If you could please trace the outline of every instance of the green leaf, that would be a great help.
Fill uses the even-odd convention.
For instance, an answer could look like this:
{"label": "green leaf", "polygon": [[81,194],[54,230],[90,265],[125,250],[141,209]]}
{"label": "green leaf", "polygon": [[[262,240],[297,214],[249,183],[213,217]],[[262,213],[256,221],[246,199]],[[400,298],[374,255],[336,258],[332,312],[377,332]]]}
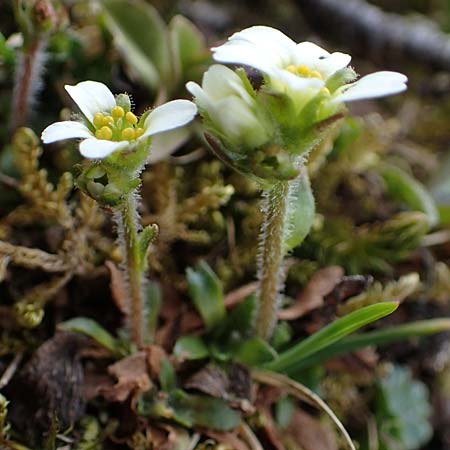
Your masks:
{"label": "green leaf", "polygon": [[240,362],[249,366],[255,366],[263,364],[273,360],[277,355],[276,351],[264,340],[260,338],[255,337],[245,341],[241,342],[233,353],[236,360]]}
{"label": "green leaf", "polygon": [[398,167],[387,164],[383,164],[378,168],[384,180],[386,186],[387,192],[392,198],[405,204],[411,209],[423,212],[427,215],[430,227],[437,225],[439,221],[439,214],[435,202],[430,194],[420,182]]}
{"label": "green leaf", "polygon": [[196,360],[205,358],[209,356],[209,351],[207,347],[201,338],[197,336],[181,336],[177,341],[174,348],[173,352],[174,356],[184,360]]}
{"label": "green leaf", "polygon": [[234,307],[232,311],[228,313],[223,323],[219,325],[216,335],[218,339],[225,339],[232,334],[239,334],[239,337],[249,337],[256,316],[258,304],[257,303],[256,295],[252,294],[246,298],[243,302]]}
{"label": "green leaf", "polygon": [[87,335],[93,339],[98,343],[109,350],[113,353],[117,354],[121,354],[121,347],[118,340],[116,339],[97,322],[89,318],[79,317],[58,324],[58,329],[66,331],[72,331]]}
{"label": "green leaf", "polygon": [[193,80],[199,79],[205,62],[209,59],[209,51],[204,36],[200,31],[193,23],[183,16],[178,15],[173,18],[169,24],[170,42],[173,54],[174,68],[177,72],[178,77],[183,81]]}
{"label": "green leaf", "polygon": [[263,367],[273,371],[282,372],[288,372],[296,369],[297,364],[306,358],[327,347],[362,327],[390,314],[398,308],[398,302],[383,302],[365,307],[351,313],[337,320],[280,354],[278,358]]}
{"label": "green leaf", "polygon": [[431,414],[431,408],[428,390],[425,384],[413,378],[409,369],[398,366],[394,366],[388,375],[381,379],[378,385],[376,401],[376,414],[377,426],[379,430],[380,448],[386,450],[393,448],[393,443],[403,450],[416,450],[423,447],[432,437],[433,431],[429,421]]}
{"label": "green leaf", "polygon": [[161,362],[161,369],[159,375],[159,380],[162,390],[166,392],[172,392],[176,387],[176,374],[174,369],[168,358],[164,358]]}
{"label": "green leaf", "polygon": [[229,431],[238,426],[241,420],[239,412],[230,408],[224,400],[217,398],[201,395],[196,395],[188,394],[180,390],[178,390],[169,397],[168,405],[173,409],[173,419],[186,427],[200,426],[219,431]]}
{"label": "green leaf", "polygon": [[302,370],[311,367],[329,359],[335,357],[369,346],[381,346],[415,337],[419,337],[426,336],[446,331],[450,331],[450,319],[444,318],[440,319],[434,319],[412,322],[405,324],[365,333],[349,336],[334,344],[304,359],[296,365],[296,370]]}
{"label": "green leaf", "polygon": [[302,169],[298,179],[290,183],[289,195],[288,226],[288,234],[285,243],[287,253],[300,244],[308,234],[314,221],[315,213],[315,203],[306,169]]}
{"label": "green leaf", "polygon": [[147,259],[147,255],[149,247],[156,238],[158,234],[158,227],[155,223],[147,226],[140,232],[139,237],[139,256],[141,265],[145,267]]}
{"label": "green leaf", "polygon": [[169,46],[169,40],[167,28],[156,9],[148,3],[142,0],[125,1],[121,0],[103,0],[106,23],[124,57],[131,69],[148,88],[157,89],[163,79],[165,84],[170,81],[171,65]]}
{"label": "green leaf", "polygon": [[206,326],[209,330],[219,324],[225,318],[225,309],[222,283],[206,262],[202,261],[193,269],[188,267],[187,272],[188,290],[192,299]]}

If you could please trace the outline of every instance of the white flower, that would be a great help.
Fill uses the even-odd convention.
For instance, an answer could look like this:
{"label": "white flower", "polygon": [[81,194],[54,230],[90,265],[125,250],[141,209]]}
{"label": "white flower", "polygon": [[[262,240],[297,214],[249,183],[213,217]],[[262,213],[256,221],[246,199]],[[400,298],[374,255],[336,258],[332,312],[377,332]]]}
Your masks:
{"label": "white flower", "polygon": [[206,115],[209,123],[213,125],[217,132],[225,137],[232,145],[255,148],[267,141],[268,137],[268,130],[257,115],[258,109],[255,100],[247,90],[242,79],[232,70],[222,65],[212,65],[204,75],[201,86],[194,82],[187,82],[186,87],[192,93],[201,112]]}
{"label": "white flower", "polygon": [[330,53],[313,43],[309,42],[296,43],[280,31],[267,26],[253,26],[232,35],[225,44],[212,49],[214,59],[219,62],[247,65],[256,68],[265,75],[267,86],[293,96],[299,108],[320,92],[330,94],[330,103],[338,103],[390,95],[404,91],[406,87],[407,77],[400,73],[386,71],[373,73],[363,77],[357,81],[350,83],[346,80],[345,84],[330,92],[326,83],[335,74],[348,66],[351,60],[351,56],[340,52]]}
{"label": "white flower", "polygon": [[43,143],[48,143],[71,138],[81,138],[80,152],[84,157],[95,159],[104,158],[116,151],[124,149],[141,140],[157,134],[183,126],[192,120],[196,114],[197,108],[193,103],[187,100],[175,100],[162,105],[154,109],[140,120],[131,112],[129,107],[112,94],[108,87],[101,83],[93,81],[83,81],[74,86],[66,85],[66,90],[79,108],[86,120],[82,122],[74,121],[57,122],[47,127],[42,134]]}

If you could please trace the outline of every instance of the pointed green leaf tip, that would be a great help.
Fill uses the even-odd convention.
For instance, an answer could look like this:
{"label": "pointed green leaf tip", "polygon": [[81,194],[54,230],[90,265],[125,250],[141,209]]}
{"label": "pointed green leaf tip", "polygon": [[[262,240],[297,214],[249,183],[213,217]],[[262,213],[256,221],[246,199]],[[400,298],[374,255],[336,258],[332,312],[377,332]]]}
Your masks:
{"label": "pointed green leaf tip", "polygon": [[197,265],[195,269],[189,268],[187,270],[188,291],[192,299],[206,326],[209,330],[220,323],[225,318],[225,309],[222,283],[206,262],[202,261]]}
{"label": "pointed green leaf tip", "polygon": [[398,302],[382,302],[377,304],[366,306],[337,320],[305,339],[279,355],[279,357],[265,365],[266,369],[279,372],[291,372],[297,370],[297,364],[309,356],[329,346],[364,326],[390,314],[396,310],[398,306]]}
{"label": "pointed green leaf tip", "polygon": [[57,328],[64,331],[70,331],[80,333],[90,337],[96,341],[99,344],[112,352],[112,353],[117,354],[121,352],[120,343],[112,335],[97,322],[89,318],[79,317],[60,323]]}

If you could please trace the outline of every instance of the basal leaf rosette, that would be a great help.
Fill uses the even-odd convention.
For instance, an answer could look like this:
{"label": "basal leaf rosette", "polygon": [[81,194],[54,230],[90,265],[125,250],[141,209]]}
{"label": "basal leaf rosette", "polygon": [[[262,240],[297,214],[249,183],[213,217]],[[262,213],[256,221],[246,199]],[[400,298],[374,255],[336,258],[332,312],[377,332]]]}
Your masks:
{"label": "basal leaf rosette", "polygon": [[98,201],[111,205],[117,204],[123,195],[132,191],[139,185],[139,174],[148,159],[152,149],[152,137],[183,126],[193,119],[197,111],[196,105],[187,100],[174,100],[146,112],[139,119],[131,110],[131,101],[128,95],[122,94],[114,96],[107,86],[95,81],[83,81],[74,86],[66,85],[65,88],[82,113],[78,120],[57,122],[47,127],[42,134],[42,139],[45,144],[67,139],[81,139],[79,151],[87,160],[83,163],[82,171],[77,181],[78,186]]}
{"label": "basal leaf rosette", "polygon": [[263,77],[263,83],[255,90],[242,68],[233,71],[220,65],[212,66],[203,78],[202,88],[194,83],[188,83],[187,88],[195,97],[209,133],[220,143],[220,152],[226,156],[236,168],[266,180],[275,179],[290,179],[296,176],[299,163],[326,135],[333,125],[346,113],[345,102],[396,94],[406,89],[407,77],[397,72],[377,72],[358,79],[355,72],[349,65],[351,56],[340,52],[331,53],[310,42],[296,43],[280,31],[266,26],[255,26],[233,34],[225,44],[212,49],[214,59],[219,62],[236,64],[257,69]]}

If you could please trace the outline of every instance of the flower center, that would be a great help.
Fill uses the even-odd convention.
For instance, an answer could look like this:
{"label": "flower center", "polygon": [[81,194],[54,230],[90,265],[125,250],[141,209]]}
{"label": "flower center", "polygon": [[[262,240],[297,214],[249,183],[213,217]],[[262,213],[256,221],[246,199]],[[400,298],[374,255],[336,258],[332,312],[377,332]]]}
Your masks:
{"label": "flower center", "polygon": [[288,66],[287,65],[286,70],[294,74],[295,75],[308,78],[317,78],[323,80],[323,76],[319,71],[311,69],[311,68],[305,65],[300,65],[296,66],[292,64]]}
{"label": "flower center", "polygon": [[144,129],[138,126],[138,120],[135,114],[130,111],[125,112],[124,108],[120,106],[114,106],[110,112],[110,115],[106,115],[100,112],[99,112],[94,115],[93,122],[95,129],[95,135],[97,139],[105,140],[120,141],[126,140],[131,141],[136,139],[143,135]]}

